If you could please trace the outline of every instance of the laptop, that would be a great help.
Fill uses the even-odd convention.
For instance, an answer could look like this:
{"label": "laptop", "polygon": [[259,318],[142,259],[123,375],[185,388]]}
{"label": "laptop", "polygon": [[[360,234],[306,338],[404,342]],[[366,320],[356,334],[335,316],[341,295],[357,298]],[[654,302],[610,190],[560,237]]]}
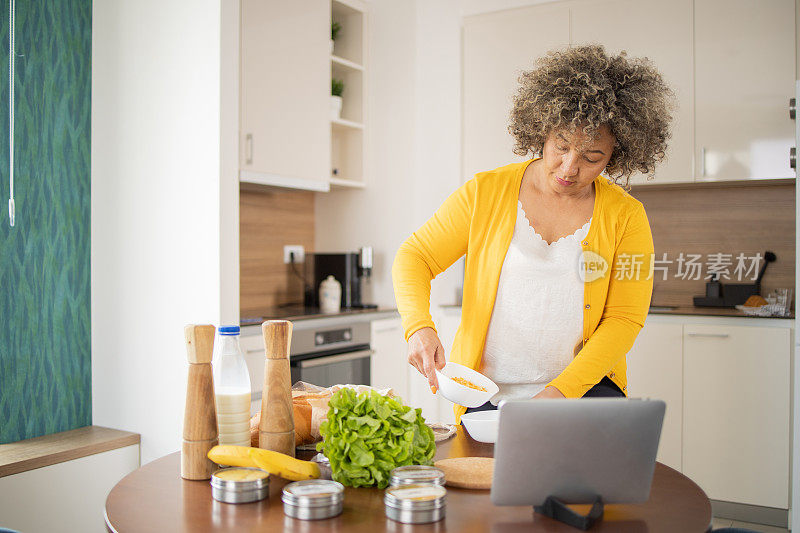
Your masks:
{"label": "laptop", "polygon": [[604,503],[637,503],[648,501],[666,403],[656,400],[591,398],[586,400],[564,399],[543,399],[502,402],[499,409],[499,431],[496,445],[491,500],[496,505],[543,505],[551,495],[564,503],[593,503],[599,495]]}

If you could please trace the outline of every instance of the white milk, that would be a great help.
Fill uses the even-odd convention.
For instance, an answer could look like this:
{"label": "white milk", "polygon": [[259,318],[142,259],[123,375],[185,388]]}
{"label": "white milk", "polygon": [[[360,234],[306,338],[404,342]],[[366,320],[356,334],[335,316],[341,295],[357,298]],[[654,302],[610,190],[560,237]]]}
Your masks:
{"label": "white milk", "polygon": [[218,420],[219,440],[219,445],[231,445],[250,446],[250,407],[251,397],[250,392],[239,389],[220,388],[216,394],[216,407]]}

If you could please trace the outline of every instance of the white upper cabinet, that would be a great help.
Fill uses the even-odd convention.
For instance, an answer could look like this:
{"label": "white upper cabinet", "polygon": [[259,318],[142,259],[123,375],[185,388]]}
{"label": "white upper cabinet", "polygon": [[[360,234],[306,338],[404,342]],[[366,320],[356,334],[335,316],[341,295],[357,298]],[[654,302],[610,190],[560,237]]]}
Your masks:
{"label": "white upper cabinet", "polygon": [[627,52],[630,57],[647,57],[652,61],[676,95],[677,106],[673,116],[672,138],[665,159],[657,168],[653,179],[648,181],[642,173],[631,177],[631,184],[651,184],[692,182],[693,114],[692,85],[692,0],[611,0],[599,2],[594,0],[575,4],[572,9],[572,45],[597,43],[604,45],[609,53]]}
{"label": "white upper cabinet", "polygon": [[294,0],[290,2],[275,0],[241,0],[241,70],[240,181],[314,190],[329,190],[331,152],[330,99],[331,89],[330,64],[331,8],[329,0]]}
{"label": "white upper cabinet", "polygon": [[794,123],[789,119],[788,102],[794,91],[795,69],[795,0],[696,0],[694,9],[695,29],[695,82],[696,116],[695,173],[698,181],[707,181],[764,178],[794,178],[794,173],[788,162],[789,147],[794,145]]}
{"label": "white upper cabinet", "polygon": [[677,96],[672,133],[665,161],[658,166],[652,181],[641,175],[632,176],[632,183],[650,185],[748,179],[794,178],[788,160],[789,148],[793,146],[794,126],[788,115],[788,102],[794,91],[796,51],[795,0],[573,0],[465,17],[463,40],[463,167],[465,177],[516,160],[512,153],[513,141],[506,127],[519,71],[533,67],[534,61],[549,50],[571,44],[601,43],[612,53],[624,50],[632,57],[646,56],[653,61]]}
{"label": "white upper cabinet", "polygon": [[517,85],[517,79],[521,71],[533,68],[535,59],[551,49],[563,47],[569,44],[569,8],[549,5],[516,9],[464,18],[463,28],[463,177],[468,180],[477,172],[489,170],[522,159],[512,153],[514,142],[508,131],[508,119]]}

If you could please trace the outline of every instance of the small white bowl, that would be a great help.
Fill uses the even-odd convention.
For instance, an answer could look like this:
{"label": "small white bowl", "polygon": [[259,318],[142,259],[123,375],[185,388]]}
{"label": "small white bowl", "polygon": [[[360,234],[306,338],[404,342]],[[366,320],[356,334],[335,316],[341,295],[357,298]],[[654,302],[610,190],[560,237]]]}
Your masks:
{"label": "small white bowl", "polygon": [[462,415],[460,420],[472,438],[477,441],[487,443],[496,443],[498,435],[499,425],[499,410],[490,410],[468,413]]}
{"label": "small white bowl", "polygon": [[[456,404],[467,407],[477,407],[484,404],[499,391],[499,387],[492,381],[482,374],[458,363],[448,362],[441,371],[437,369],[436,374],[439,385],[439,390],[446,399]],[[486,393],[460,384],[452,380],[455,377],[459,377],[467,380],[486,389]]]}

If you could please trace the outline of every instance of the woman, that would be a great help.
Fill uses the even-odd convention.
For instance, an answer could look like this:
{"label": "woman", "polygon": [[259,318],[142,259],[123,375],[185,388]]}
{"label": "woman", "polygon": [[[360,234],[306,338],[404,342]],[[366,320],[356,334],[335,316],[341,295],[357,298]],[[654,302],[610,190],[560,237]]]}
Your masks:
{"label": "woman", "polygon": [[[533,70],[522,74],[511,114],[509,130],[517,141],[513,152],[523,156],[531,153],[535,158],[478,174],[451,195],[433,216],[400,247],[393,266],[394,291],[408,343],[408,361],[426,376],[434,393],[438,384],[434,369],[444,367],[445,355],[430,315],[430,281],[466,253],[461,323],[449,359],[484,373],[499,385],[501,391],[479,409],[493,409],[502,399],[625,396],[627,391],[625,358],[646,318],[652,291],[652,237],[643,205],[625,192],[633,172],[651,173],[664,157],[669,135],[672,95],[658,71],[646,60],[607,55],[602,46],[584,46],[548,53]],[[466,409],[456,405],[457,420]]]}

